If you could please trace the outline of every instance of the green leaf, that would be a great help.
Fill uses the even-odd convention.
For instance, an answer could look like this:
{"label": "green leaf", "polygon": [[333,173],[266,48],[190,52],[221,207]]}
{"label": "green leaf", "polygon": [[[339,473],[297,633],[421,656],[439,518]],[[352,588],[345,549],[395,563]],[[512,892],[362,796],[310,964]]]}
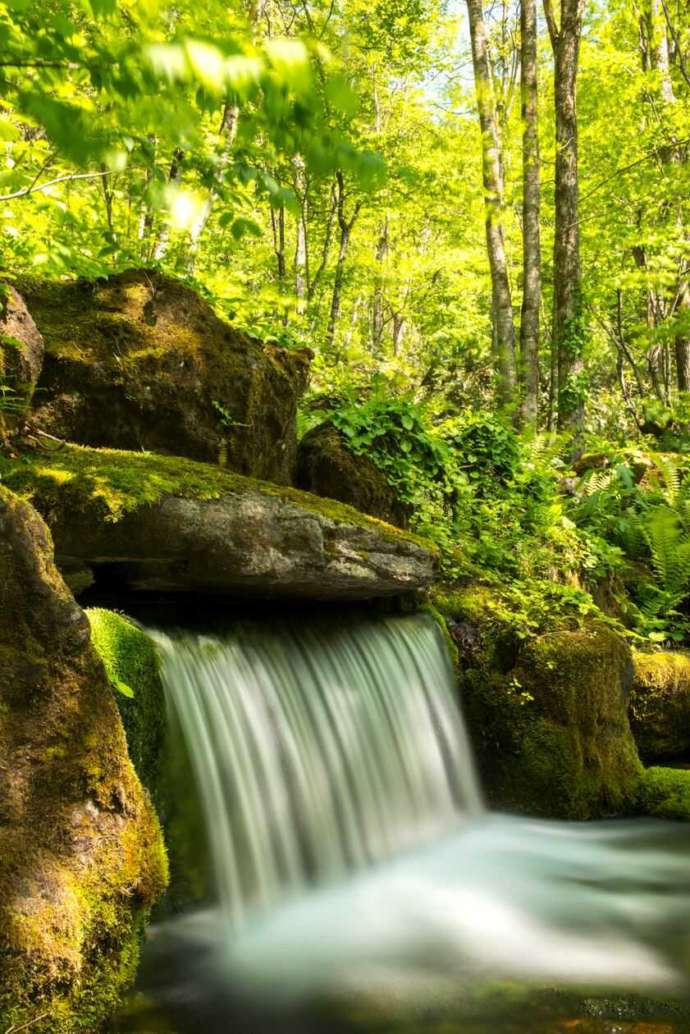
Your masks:
{"label": "green leaf", "polygon": [[232,224],[231,231],[233,237],[238,240],[247,235],[258,237],[262,237],[262,232],[261,227],[253,220],[245,217],[241,217],[234,220]]}
{"label": "green leaf", "polygon": [[298,93],[305,93],[312,87],[312,76],[308,50],[304,43],[296,39],[284,38],[277,38],[265,42],[264,49],[270,64],[279,79]]}
{"label": "green leaf", "polygon": [[347,116],[352,116],[356,115],[359,109],[359,98],[357,94],[348,83],[343,76],[336,75],[329,78],[326,83],[325,88],[325,94],[327,99],[332,106]]}
{"label": "green leaf", "polygon": [[117,0],[89,0],[90,6],[93,12],[94,16],[98,18],[105,17],[115,14],[117,9]]}
{"label": "green leaf", "polygon": [[205,87],[209,90],[219,93],[224,85],[226,77],[226,63],[222,54],[216,47],[196,40],[187,40],[184,45],[185,53],[194,77]]}
{"label": "green leaf", "polygon": [[114,685],[117,691],[127,698],[134,698],[134,692],[129,685],[119,679],[114,680]]}

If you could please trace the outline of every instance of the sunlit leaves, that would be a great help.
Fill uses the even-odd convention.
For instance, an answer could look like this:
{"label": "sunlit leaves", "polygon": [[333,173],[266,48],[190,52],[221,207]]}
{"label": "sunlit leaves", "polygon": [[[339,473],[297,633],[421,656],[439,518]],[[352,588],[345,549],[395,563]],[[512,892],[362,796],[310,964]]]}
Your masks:
{"label": "sunlit leaves", "polygon": [[309,52],[305,44],[298,40],[277,38],[267,41],[262,50],[225,55],[217,46],[194,39],[187,39],[180,43],[152,44],[145,48],[145,55],[155,73],[169,82],[190,83],[196,81],[209,90],[219,93],[228,88],[245,100],[261,85],[287,88],[296,94],[308,93],[312,86],[312,75]]}

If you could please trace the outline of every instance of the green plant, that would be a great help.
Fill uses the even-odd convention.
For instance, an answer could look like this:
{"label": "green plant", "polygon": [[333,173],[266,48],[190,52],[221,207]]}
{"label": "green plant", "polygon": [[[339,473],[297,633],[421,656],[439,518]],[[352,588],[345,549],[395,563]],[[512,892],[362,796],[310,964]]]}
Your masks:
{"label": "green plant", "polygon": [[212,407],[217,416],[219,426],[225,431],[229,431],[236,427],[246,427],[250,425],[237,421],[232,415],[227,408],[223,406],[218,400],[212,400]]}
{"label": "green plant", "polygon": [[372,397],[361,403],[350,397],[329,412],[328,419],[344,436],[353,452],[367,455],[386,476],[401,498],[416,505],[424,493],[443,487],[450,454],[448,446],[429,426],[421,409],[411,399],[386,396],[380,388]]}
{"label": "green plant", "polygon": [[14,415],[21,414],[24,410],[25,406],[25,402],[24,398],[8,385],[0,380],[0,416],[4,415]]}

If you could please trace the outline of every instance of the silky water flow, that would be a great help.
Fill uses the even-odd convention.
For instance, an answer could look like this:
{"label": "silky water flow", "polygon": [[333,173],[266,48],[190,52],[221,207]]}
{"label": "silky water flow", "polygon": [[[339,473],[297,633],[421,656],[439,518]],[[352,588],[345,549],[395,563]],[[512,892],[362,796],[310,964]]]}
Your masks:
{"label": "silky water flow", "polygon": [[[168,708],[182,733],[204,819],[213,874],[211,902],[156,927],[145,957],[144,984],[150,996],[176,1014],[175,1030],[259,1032],[259,1013],[269,1012],[269,1029],[309,1001],[359,1002],[406,1017],[435,1010],[453,1017],[459,1031],[496,1031],[516,1001],[534,993],[652,996],[680,1008],[687,999],[690,962],[690,834],[686,826],[652,822],[558,823],[491,814],[482,804],[447,648],[436,623],[425,615],[272,625],[240,624],[212,634],[156,631]],[[299,1030],[330,1034],[336,1021],[311,1020]],[[255,1006],[252,1021],[236,1020],[237,999]],[[510,1030],[542,1030],[522,1024]]]}

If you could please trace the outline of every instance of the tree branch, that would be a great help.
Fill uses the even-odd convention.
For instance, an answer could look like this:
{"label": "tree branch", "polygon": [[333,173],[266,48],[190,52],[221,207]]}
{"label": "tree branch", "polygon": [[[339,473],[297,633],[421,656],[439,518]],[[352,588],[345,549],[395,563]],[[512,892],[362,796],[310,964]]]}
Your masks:
{"label": "tree branch", "polygon": [[31,194],[43,192],[50,187],[60,183],[81,180],[104,179],[104,178],[115,174],[115,170],[107,170],[99,172],[67,174],[55,178],[37,186],[35,185],[36,179],[27,187],[10,194],[4,195],[0,195],[0,202],[5,202],[27,196]]}
{"label": "tree branch", "polygon": [[[630,171],[640,165],[662,154],[668,149],[668,145],[662,145],[644,154],[644,155],[627,165],[616,168],[611,174],[600,181],[590,190],[580,198],[580,203],[586,200],[617,177]],[[674,142],[674,146],[678,147],[690,144],[690,138]]]}
{"label": "tree branch", "polygon": [[555,47],[559,36],[559,31],[553,4],[553,0],[543,0],[543,8],[552,45]]}
{"label": "tree branch", "polygon": [[666,0],[661,0],[661,2],[669,32],[675,46],[678,57],[678,62],[681,73],[686,82],[690,87],[690,77],[688,73],[686,65],[678,36],[671,20]]}

